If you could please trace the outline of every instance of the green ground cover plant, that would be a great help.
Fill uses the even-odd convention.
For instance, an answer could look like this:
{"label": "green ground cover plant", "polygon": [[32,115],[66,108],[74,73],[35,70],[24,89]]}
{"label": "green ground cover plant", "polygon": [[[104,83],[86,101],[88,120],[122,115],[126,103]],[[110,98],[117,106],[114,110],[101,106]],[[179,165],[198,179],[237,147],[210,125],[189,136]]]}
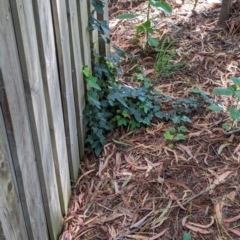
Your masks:
{"label": "green ground cover plant", "polygon": [[[175,125],[184,124],[191,124],[190,114],[201,107],[206,103],[210,103],[211,99],[203,92],[195,88],[189,89],[191,97],[179,99],[174,99],[155,90],[150,80],[144,75],[143,71],[135,74],[135,83],[130,86],[124,85],[116,80],[116,76],[122,73],[120,69],[120,60],[126,53],[116,46],[112,46],[114,51],[107,56],[96,55],[97,60],[93,65],[93,73],[88,66],[84,66],[83,71],[87,87],[87,101],[84,113],[85,118],[84,121],[86,125],[86,151],[94,151],[97,156],[100,154],[104,146],[107,142],[106,134],[113,131],[119,127],[123,128],[127,131],[131,131],[142,126],[148,126],[155,120],[172,121]],[[89,20],[89,30],[97,29],[102,33],[101,38],[110,44],[110,42],[107,37],[109,33],[109,29],[104,21],[99,21],[94,18],[94,10]],[[103,13],[103,9],[104,5],[103,1],[97,1],[93,0],[93,5],[98,13]],[[178,132],[174,135],[174,140],[180,140],[184,138],[183,132],[184,126],[176,128]],[[166,2],[148,1],[151,6],[160,6]],[[171,109],[164,110],[165,104],[171,105]],[[167,61],[164,67],[171,70]],[[165,45],[162,45],[162,49],[164,50]],[[164,137],[170,136],[171,132],[170,133]]]}

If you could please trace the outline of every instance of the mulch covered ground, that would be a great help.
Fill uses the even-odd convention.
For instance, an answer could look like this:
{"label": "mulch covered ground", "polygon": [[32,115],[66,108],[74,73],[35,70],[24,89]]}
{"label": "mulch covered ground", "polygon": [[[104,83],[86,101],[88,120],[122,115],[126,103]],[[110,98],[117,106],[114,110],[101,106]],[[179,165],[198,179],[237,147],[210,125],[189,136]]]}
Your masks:
{"label": "mulch covered ground", "polygon": [[[134,239],[138,240],[171,239],[221,240],[240,239],[240,134],[234,132],[227,135],[221,127],[222,123],[229,123],[228,115],[213,113],[204,108],[190,115],[193,123],[185,125],[187,129],[186,140],[172,143],[173,147],[164,139],[164,134],[170,127],[174,127],[173,122],[154,122],[149,128],[143,128],[127,133],[122,129],[118,129],[109,138],[109,142],[105,147],[101,156],[97,158],[92,154],[86,155],[81,167],[81,175],[73,187],[71,201],[68,213],[64,219],[64,227],[60,240],[80,239],[113,240]],[[194,85],[210,95],[214,87],[228,86],[230,77],[235,76],[240,77],[240,36],[239,32],[240,20],[239,10],[237,3],[231,18],[227,23],[227,29],[217,28],[217,22],[220,10],[219,3],[199,0],[195,13],[191,11],[193,3],[185,1],[184,5],[174,2],[170,2],[175,12],[170,16],[155,10],[151,11],[151,16],[159,17],[159,22],[157,26],[159,39],[170,35],[175,41],[174,47],[178,54],[176,61],[183,61],[187,63],[184,68],[170,75],[157,75],[153,72],[156,55],[145,51],[143,39],[136,38],[136,32],[133,26],[139,20],[116,20],[114,16],[126,12],[136,12],[146,9],[146,1],[132,1],[132,8],[129,1],[119,0],[110,0],[110,25],[112,29],[111,37],[113,42],[128,53],[128,57],[121,63],[125,74],[118,80],[132,84],[134,74],[139,66],[143,67],[157,90],[175,99],[190,96],[188,89]],[[229,97],[217,98],[226,106],[233,102]]]}

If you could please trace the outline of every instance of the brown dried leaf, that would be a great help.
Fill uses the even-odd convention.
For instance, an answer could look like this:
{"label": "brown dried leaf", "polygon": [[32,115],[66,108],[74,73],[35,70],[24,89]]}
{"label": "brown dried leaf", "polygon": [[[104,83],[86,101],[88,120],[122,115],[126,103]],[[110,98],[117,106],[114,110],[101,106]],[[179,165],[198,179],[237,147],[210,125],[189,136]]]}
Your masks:
{"label": "brown dried leaf", "polygon": [[192,152],[191,152],[189,148],[181,144],[179,144],[178,143],[177,148],[186,152],[189,156],[193,158]]}
{"label": "brown dried leaf", "polygon": [[174,179],[168,178],[163,180],[165,181],[163,182],[171,183],[181,186],[187,190],[191,190],[186,184],[180,181]]}
{"label": "brown dried leaf", "polygon": [[214,221],[214,217],[211,216],[211,222],[209,224],[205,225],[195,223],[191,222],[188,222],[188,224],[198,227],[206,229],[204,228],[208,228],[213,225]]}
{"label": "brown dried leaf", "polygon": [[216,178],[212,184],[211,184],[210,188],[214,187],[222,183],[223,183],[223,181],[234,171],[228,171],[224,173],[217,177],[217,180]]}
{"label": "brown dried leaf", "polygon": [[230,231],[236,235],[240,237],[240,230],[234,229],[229,229],[229,231]]}
{"label": "brown dried leaf", "polygon": [[158,234],[154,236],[149,238],[149,240],[152,240],[159,239],[160,236],[163,236],[168,229],[167,227],[166,229],[165,229],[161,232]]}
{"label": "brown dried leaf", "polygon": [[208,234],[212,233],[212,230],[208,230],[200,228],[201,227],[196,227],[189,224],[185,224],[185,228],[186,227],[191,230],[195,232],[201,233],[204,234]]}
{"label": "brown dried leaf", "polygon": [[234,222],[240,219],[240,215],[237,215],[237,216],[230,218],[227,219],[223,219],[223,221],[229,223]]}

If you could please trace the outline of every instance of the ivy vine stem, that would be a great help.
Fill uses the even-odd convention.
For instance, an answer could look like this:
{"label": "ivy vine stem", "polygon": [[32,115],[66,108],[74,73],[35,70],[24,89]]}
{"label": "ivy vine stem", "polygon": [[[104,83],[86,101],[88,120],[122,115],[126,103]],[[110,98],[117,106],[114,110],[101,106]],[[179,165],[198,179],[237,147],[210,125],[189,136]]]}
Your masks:
{"label": "ivy vine stem", "polygon": [[[147,22],[150,21],[150,13],[151,3],[150,5],[151,0],[148,0],[148,5],[147,18]],[[146,49],[148,45],[148,40],[149,34],[148,30],[146,28]]]}

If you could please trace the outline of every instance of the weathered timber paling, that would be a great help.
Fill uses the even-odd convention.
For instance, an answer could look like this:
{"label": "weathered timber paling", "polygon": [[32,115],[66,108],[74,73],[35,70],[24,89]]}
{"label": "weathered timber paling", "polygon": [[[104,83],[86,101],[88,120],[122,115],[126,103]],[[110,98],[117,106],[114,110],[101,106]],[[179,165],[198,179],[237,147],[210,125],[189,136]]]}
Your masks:
{"label": "weathered timber paling", "polygon": [[62,227],[62,217],[66,214],[71,191],[71,183],[77,179],[79,173],[80,161],[84,153],[84,128],[83,113],[85,105],[85,89],[82,71],[83,64],[91,67],[93,60],[92,55],[92,48],[97,52],[105,53],[107,48],[99,49],[98,36],[97,32],[89,34],[87,29],[90,6],[90,0],[68,0],[64,1],[56,0],[0,0],[0,154],[0,240],[57,240]]}

